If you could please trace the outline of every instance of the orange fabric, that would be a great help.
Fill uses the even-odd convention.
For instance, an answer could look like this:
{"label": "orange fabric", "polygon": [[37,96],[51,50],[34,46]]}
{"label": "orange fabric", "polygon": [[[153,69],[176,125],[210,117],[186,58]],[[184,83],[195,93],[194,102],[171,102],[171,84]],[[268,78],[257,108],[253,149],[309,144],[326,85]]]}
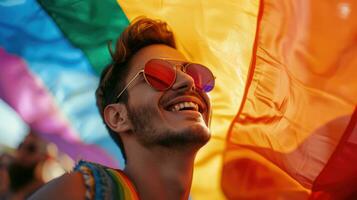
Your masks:
{"label": "orange fabric", "polygon": [[[228,199],[277,199],[278,197],[292,199],[307,199],[315,181],[328,162],[345,131],[357,102],[357,25],[357,2],[353,0],[340,1],[306,0],[297,1],[291,0],[278,1],[270,0],[262,0],[252,63],[241,108],[233,122],[229,131],[228,140],[230,144],[226,149],[222,179],[222,187]],[[346,157],[345,164],[351,164]]]}

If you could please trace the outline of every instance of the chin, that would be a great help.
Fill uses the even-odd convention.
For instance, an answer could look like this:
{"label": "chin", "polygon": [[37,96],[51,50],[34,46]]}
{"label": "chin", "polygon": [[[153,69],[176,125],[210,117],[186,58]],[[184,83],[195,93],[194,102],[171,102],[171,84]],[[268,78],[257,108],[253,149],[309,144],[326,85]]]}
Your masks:
{"label": "chin", "polygon": [[211,136],[209,129],[205,126],[203,126],[200,124],[195,124],[188,127],[178,130],[166,135],[160,143],[164,146],[171,147],[176,147],[181,148],[179,147],[190,148],[199,148],[206,144],[209,140]]}
{"label": "chin", "polygon": [[200,142],[206,144],[209,140],[211,136],[210,130],[209,130],[207,126],[198,125],[199,124],[195,125],[191,125],[193,126],[187,128],[186,132],[188,133],[185,133],[190,135],[198,141],[196,142]]}

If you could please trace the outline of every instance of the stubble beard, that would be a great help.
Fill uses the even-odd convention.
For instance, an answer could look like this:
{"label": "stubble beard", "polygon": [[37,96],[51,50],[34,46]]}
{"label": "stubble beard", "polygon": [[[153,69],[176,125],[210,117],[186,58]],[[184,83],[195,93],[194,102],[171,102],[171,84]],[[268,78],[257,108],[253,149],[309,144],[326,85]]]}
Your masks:
{"label": "stubble beard", "polygon": [[147,107],[139,107],[135,108],[128,105],[127,104],[128,116],[131,121],[133,127],[133,131],[137,138],[140,143],[144,146],[148,148],[158,146],[164,147],[172,149],[179,149],[183,148],[194,147],[198,149],[207,143],[210,139],[210,135],[207,131],[205,127],[200,126],[196,125],[191,127],[188,127],[179,132],[167,129],[162,128],[160,129],[159,125],[154,125],[155,113],[156,111]]}

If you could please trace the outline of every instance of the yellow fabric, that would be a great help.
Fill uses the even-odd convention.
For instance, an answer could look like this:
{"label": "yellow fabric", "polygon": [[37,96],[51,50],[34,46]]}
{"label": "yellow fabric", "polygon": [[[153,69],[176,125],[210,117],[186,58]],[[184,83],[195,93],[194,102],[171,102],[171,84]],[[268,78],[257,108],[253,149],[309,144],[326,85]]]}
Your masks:
{"label": "yellow fabric", "polygon": [[256,28],[256,20],[258,8],[258,0],[252,0],[222,1],[212,0],[196,0],[192,1],[180,0],[163,1],[155,0],[119,0],[117,1],[131,21],[138,16],[144,15],[148,17],[158,18],[168,22],[172,28],[176,36],[179,50],[183,52],[187,58],[206,65],[210,67],[216,76],[216,88],[210,93],[212,101],[213,111],[213,115],[211,127],[212,133],[212,138],[208,144],[201,150],[197,156],[191,193],[194,200],[200,199],[209,200],[214,200],[225,199],[220,186],[220,179],[222,167],[222,154],[225,147],[227,132],[230,124],[237,112],[239,108],[250,63],[252,48],[254,40]]}

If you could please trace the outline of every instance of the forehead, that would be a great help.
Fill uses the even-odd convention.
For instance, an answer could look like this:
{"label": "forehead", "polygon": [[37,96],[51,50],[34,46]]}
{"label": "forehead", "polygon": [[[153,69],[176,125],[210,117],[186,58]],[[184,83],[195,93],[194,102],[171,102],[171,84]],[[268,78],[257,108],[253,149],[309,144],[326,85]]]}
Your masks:
{"label": "forehead", "polygon": [[154,58],[163,58],[173,60],[187,61],[187,59],[177,50],[173,48],[166,45],[156,44],[155,45],[151,45],[143,48],[141,49],[134,55],[129,63],[130,67],[130,71],[129,74],[134,73],[135,73],[139,70],[142,69],[146,62]]}
{"label": "forehead", "polygon": [[35,135],[31,134],[28,135],[24,138],[24,142],[36,142],[37,141],[37,137]]}

